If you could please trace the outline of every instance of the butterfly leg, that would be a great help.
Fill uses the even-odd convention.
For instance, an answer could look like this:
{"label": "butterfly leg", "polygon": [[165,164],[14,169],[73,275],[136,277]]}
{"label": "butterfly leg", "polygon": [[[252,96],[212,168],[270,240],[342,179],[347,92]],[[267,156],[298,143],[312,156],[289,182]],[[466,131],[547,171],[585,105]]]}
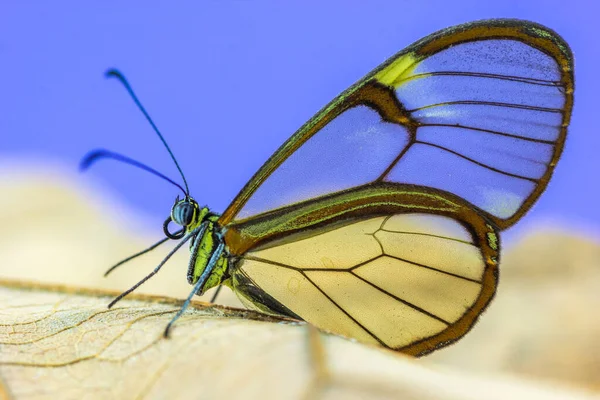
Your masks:
{"label": "butterfly leg", "polygon": [[221,240],[215,250],[212,254],[208,263],[205,269],[200,277],[194,286],[191,292],[181,308],[168,324],[164,332],[164,337],[168,338],[170,330],[175,321],[182,315],[189,306],[194,295],[201,290],[203,286],[215,267],[224,250],[225,246],[224,242]]}
{"label": "butterfly leg", "polygon": [[219,294],[222,287],[222,285],[218,285],[210,301],[211,303],[215,303],[216,299]]}

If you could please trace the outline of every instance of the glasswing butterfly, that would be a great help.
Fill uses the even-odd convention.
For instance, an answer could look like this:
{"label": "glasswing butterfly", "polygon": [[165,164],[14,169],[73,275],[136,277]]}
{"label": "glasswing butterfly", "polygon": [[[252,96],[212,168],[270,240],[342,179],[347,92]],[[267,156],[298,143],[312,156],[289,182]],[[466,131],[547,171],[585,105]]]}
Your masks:
{"label": "glasswing butterfly", "polygon": [[[494,296],[498,279],[499,232],[515,224],[531,207],[545,189],[562,152],[573,103],[573,59],[569,46],[554,31],[532,22],[497,18],[450,27],[423,38],[401,51],[329,103],[291,137],[265,163],[220,216],[198,204],[190,194],[185,178],[169,147],[122,75],[114,69],[107,73],[123,83],[168,150],[183,179],[183,186],[140,162],[107,150],[94,150],[81,162],[84,169],[99,159],[111,158],[128,163],[164,178],[180,188],[185,196],[177,199],[163,228],[166,238],[114,266],[109,271],[171,239],[180,241],[163,262],[141,281],[115,299],[109,308],[156,273],[173,253],[187,242],[192,250],[186,276],[193,289],[183,307],[166,328],[165,336],[195,295],[224,284],[232,289],[245,304],[262,312],[304,320],[324,330],[414,355],[422,355],[454,342],[468,332]],[[172,221],[181,228],[176,233],[168,229]]]}

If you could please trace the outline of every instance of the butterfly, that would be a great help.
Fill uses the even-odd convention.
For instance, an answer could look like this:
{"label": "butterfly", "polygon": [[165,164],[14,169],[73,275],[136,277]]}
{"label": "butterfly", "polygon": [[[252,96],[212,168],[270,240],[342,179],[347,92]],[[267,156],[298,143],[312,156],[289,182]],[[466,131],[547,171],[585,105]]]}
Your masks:
{"label": "butterfly", "polygon": [[[323,330],[419,357],[456,341],[469,331],[494,297],[497,285],[500,245],[499,232],[514,225],[531,207],[546,188],[563,149],[573,104],[574,81],[572,52],[566,42],[552,30],[530,21],[495,19],[462,24],[433,33],[402,50],[330,102],[291,137],[262,166],[221,215],[198,203],[191,195],[184,175],[166,142],[122,74],[114,69],[107,73],[123,83],[168,150],[183,179],[183,186],[148,166],[120,154],[101,149],[90,152],[82,162],[83,170],[104,157],[125,162],[164,178],[180,188],[184,196],[176,200],[163,227],[166,238],[119,263],[107,272],[171,239],[180,242],[153,271],[110,303],[110,307],[158,272],[171,255],[188,242],[191,254],[186,277],[193,288],[186,302],[165,330],[165,337],[194,297],[214,287],[229,286],[245,305],[265,313],[306,321]],[[170,230],[173,222],[179,230]]]}

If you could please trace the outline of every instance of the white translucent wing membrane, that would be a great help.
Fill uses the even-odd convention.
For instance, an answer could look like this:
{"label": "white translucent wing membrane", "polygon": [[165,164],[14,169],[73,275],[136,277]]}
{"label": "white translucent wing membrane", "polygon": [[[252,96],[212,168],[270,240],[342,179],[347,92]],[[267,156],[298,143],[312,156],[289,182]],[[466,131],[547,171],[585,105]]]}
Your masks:
{"label": "white translucent wing membrane", "polygon": [[328,124],[293,153],[272,175],[268,177],[252,196],[240,212],[238,218],[247,217],[294,203],[365,184],[378,178],[408,144],[409,134],[405,127],[383,121],[376,111],[366,106],[357,106],[344,112]]}

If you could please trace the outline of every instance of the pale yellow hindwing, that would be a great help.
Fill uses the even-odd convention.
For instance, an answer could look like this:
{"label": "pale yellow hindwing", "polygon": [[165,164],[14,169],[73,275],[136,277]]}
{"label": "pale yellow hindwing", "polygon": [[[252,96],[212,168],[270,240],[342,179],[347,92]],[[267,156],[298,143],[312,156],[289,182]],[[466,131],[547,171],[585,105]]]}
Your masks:
{"label": "pale yellow hindwing", "polygon": [[322,329],[353,338],[365,343],[379,343],[394,349],[401,349],[449,330],[476,304],[484,288],[484,275],[487,265],[475,238],[463,225],[451,218],[427,214],[398,214],[359,221],[331,230],[323,230],[317,234],[297,241],[276,245],[247,253],[234,274],[242,274],[254,284],[300,317]]}

